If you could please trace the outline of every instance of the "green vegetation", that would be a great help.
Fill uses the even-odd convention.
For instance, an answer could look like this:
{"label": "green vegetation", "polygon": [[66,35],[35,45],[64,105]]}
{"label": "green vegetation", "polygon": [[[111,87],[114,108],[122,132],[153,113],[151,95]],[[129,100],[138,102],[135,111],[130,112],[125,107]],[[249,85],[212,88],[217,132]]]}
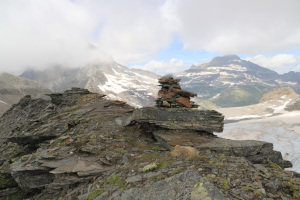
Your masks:
{"label": "green vegetation", "polygon": [[224,163],[218,162],[214,164],[216,165],[215,166],[221,167],[225,167],[227,165]]}
{"label": "green vegetation", "polygon": [[222,107],[242,106],[258,103],[260,98],[262,94],[262,92],[255,89],[255,88],[246,86],[242,88],[235,87],[237,88],[229,88],[225,90],[222,92],[221,93],[220,97],[213,101],[213,102]]}
{"label": "green vegetation", "polygon": [[282,187],[283,187],[285,192],[288,194],[292,195],[295,198],[300,198],[300,182],[296,182],[295,180],[291,179],[292,180],[288,181],[282,183]]}
{"label": "green vegetation", "polygon": [[116,149],[112,150],[117,153],[125,154],[127,151],[121,148]]}
{"label": "green vegetation", "polygon": [[94,200],[97,196],[101,195],[104,191],[102,189],[98,189],[96,190],[95,190],[88,195],[84,200]]}
{"label": "green vegetation", "polygon": [[109,184],[117,186],[123,186],[124,183],[122,182],[122,178],[118,176],[114,173],[115,174],[113,174],[109,177],[104,185],[104,186],[109,183]]}
{"label": "green vegetation", "polygon": [[241,188],[241,190],[246,191],[250,190],[253,191],[255,190],[253,188],[248,186],[245,186]]}
{"label": "green vegetation", "polygon": [[273,163],[269,165],[271,167],[279,170],[283,170],[280,166],[275,163]]}
{"label": "green vegetation", "polygon": [[178,167],[178,168],[173,169],[171,173],[172,176],[182,172],[186,169],[182,167]]}

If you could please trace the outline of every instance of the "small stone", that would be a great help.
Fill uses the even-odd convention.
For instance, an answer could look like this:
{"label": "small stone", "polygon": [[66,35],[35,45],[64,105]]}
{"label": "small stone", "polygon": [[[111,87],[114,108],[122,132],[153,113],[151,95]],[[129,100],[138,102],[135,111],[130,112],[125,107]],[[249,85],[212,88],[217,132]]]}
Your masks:
{"label": "small stone", "polygon": [[183,146],[177,145],[171,153],[174,156],[185,157],[189,157],[194,156],[199,154],[199,151],[192,147],[187,146]]}
{"label": "small stone", "polygon": [[171,107],[170,103],[166,102],[168,101],[163,101],[163,104],[161,104],[165,107]]}
{"label": "small stone", "polygon": [[266,184],[265,186],[270,189],[272,189],[276,191],[280,186],[281,185],[281,181],[277,180],[273,181],[272,181]]}
{"label": "small stone", "polygon": [[126,182],[127,181],[129,183],[141,181],[140,180],[143,178],[139,175],[135,176],[134,176],[127,178]]}
{"label": "small stone", "polygon": [[184,107],[191,108],[190,102],[189,98],[185,97],[178,97],[177,99],[176,97],[176,102],[184,106]]}

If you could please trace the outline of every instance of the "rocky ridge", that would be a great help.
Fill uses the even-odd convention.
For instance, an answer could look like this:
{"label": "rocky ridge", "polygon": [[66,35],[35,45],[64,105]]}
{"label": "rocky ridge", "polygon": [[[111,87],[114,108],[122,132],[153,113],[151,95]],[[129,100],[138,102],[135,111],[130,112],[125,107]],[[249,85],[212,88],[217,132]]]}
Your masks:
{"label": "rocky ridge", "polygon": [[300,179],[297,173],[286,171],[282,169],[291,166],[290,162],[282,160],[280,152],[273,151],[272,143],[253,141],[233,141],[219,138],[208,132],[189,127],[181,130],[167,128],[146,121],[140,122],[135,118],[137,110],[121,101],[113,101],[105,99],[104,95],[92,93],[84,89],[74,88],[63,93],[50,94],[51,100],[33,99],[29,96],[24,97],[0,118],[1,129],[0,134],[0,199],[77,199],[84,200],[95,199],[100,200],[109,199],[113,200],[152,199],[230,199],[288,199],[299,198],[300,184]]}

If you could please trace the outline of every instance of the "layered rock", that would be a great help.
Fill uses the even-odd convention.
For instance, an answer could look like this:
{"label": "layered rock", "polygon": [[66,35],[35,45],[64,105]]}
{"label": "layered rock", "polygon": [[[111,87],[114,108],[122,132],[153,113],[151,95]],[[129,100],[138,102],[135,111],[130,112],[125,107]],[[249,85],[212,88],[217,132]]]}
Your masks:
{"label": "layered rock", "polygon": [[165,107],[174,108],[183,107],[192,108],[196,108],[199,106],[194,103],[195,102],[190,101],[190,98],[193,97],[197,96],[197,94],[184,90],[182,90],[179,84],[180,79],[175,79],[174,80],[172,76],[165,76],[161,78],[160,77],[159,81],[161,88],[158,93],[158,97],[156,100],[156,106],[159,107]]}
{"label": "layered rock", "polygon": [[148,123],[159,126],[163,128],[171,129],[176,130],[194,130],[201,131],[209,133],[218,132],[222,132],[223,130],[224,122],[223,124],[224,116],[220,113],[213,110],[202,110],[183,108],[151,108],[143,108],[134,110],[133,119],[140,123]]}

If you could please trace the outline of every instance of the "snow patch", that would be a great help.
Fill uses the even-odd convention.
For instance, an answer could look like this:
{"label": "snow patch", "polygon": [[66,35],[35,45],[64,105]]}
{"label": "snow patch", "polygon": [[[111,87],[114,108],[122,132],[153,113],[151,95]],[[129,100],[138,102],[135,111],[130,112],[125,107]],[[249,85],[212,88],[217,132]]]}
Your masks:
{"label": "snow patch", "polygon": [[283,99],[286,98],[286,95],[280,97]]}
{"label": "snow patch", "polygon": [[3,103],[7,105],[7,103],[3,101],[0,100],[1,103]]}
{"label": "snow patch", "polygon": [[213,100],[219,97],[220,95],[220,93],[218,93],[218,94],[212,97],[211,100]]}
{"label": "snow patch", "polygon": [[229,120],[236,120],[241,119],[254,118],[258,118],[272,116],[272,114],[267,114],[265,115],[245,115],[234,117],[226,118]]}
{"label": "snow patch", "polygon": [[292,99],[290,99],[283,104],[283,105],[276,107],[270,107],[274,109],[274,112],[272,113],[282,113],[286,112],[285,109],[287,105]]}

